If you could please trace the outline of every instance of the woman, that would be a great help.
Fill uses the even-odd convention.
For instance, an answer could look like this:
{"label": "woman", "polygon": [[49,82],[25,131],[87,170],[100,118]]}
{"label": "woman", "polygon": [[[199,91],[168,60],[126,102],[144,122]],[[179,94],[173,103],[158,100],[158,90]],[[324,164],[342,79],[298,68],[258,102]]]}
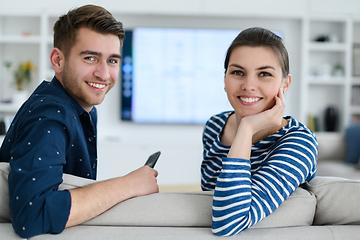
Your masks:
{"label": "woman", "polygon": [[225,61],[225,90],[230,103],[234,110],[218,114],[210,118],[206,124],[203,134],[204,158],[201,169],[203,190],[215,190],[213,201],[213,217],[212,230],[217,235],[234,235],[250,227],[260,221],[274,211],[300,185],[314,177],[316,172],[317,141],[313,133],[305,126],[290,116],[283,117],[285,105],[284,95],[291,83],[291,76],[289,72],[289,63],[287,51],[283,44],[282,39],[270,31],[262,28],[251,28],[243,31],[236,37],[228,49]]}

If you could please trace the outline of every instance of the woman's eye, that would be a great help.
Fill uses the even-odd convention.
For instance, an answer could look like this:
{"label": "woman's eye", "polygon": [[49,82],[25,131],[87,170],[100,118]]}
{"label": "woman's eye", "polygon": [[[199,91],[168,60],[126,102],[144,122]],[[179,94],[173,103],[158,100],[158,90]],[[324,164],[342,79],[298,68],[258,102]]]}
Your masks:
{"label": "woman's eye", "polygon": [[243,75],[245,74],[241,71],[239,70],[235,70],[231,72],[231,74],[238,75],[242,76]]}
{"label": "woman's eye", "polygon": [[262,72],[258,75],[262,77],[272,76],[270,73],[266,72]]}

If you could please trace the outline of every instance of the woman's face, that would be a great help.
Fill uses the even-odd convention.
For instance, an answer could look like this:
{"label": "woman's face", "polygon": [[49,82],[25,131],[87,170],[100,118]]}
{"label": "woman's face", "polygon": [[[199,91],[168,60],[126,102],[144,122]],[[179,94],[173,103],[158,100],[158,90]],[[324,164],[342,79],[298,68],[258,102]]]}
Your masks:
{"label": "woman's face", "polygon": [[241,46],[234,49],[230,56],[228,68],[225,75],[225,88],[229,101],[236,113],[242,117],[257,114],[273,107],[275,103],[275,96],[279,95],[279,90],[286,91],[290,84],[291,80],[290,75],[284,79],[280,63],[278,57],[271,49],[264,47],[257,47]]}

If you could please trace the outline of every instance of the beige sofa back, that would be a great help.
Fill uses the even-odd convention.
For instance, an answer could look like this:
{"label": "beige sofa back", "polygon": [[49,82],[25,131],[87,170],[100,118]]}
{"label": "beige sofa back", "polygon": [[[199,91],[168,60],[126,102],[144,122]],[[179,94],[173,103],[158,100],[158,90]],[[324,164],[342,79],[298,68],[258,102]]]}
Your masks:
{"label": "beige sofa back", "polygon": [[315,133],[318,143],[319,146],[318,151],[318,162],[326,160],[327,161],[340,161],[344,162],[345,160],[345,150],[346,152],[344,135],[340,133],[336,132],[317,132]]}

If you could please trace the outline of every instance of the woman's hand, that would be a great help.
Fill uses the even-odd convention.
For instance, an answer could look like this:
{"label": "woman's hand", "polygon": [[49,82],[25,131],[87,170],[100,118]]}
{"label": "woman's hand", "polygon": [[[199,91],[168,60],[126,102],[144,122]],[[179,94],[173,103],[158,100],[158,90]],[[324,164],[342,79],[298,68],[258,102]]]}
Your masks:
{"label": "woman's hand", "polygon": [[253,135],[262,130],[278,127],[280,127],[282,123],[285,107],[285,101],[284,97],[283,88],[280,88],[276,97],[275,95],[275,105],[270,109],[254,115],[244,117],[240,122],[240,125],[246,122],[247,125],[252,129]]}
{"label": "woman's hand", "polygon": [[[247,116],[242,118],[238,127],[237,132],[227,157],[236,158],[250,159],[252,142],[255,134],[260,134],[259,140],[267,137],[273,130],[273,128],[279,128],[282,124],[285,106],[285,104],[283,92],[283,88],[280,88],[277,96],[275,96],[275,105],[270,109],[254,115]],[[264,135],[261,134],[264,129]]]}

